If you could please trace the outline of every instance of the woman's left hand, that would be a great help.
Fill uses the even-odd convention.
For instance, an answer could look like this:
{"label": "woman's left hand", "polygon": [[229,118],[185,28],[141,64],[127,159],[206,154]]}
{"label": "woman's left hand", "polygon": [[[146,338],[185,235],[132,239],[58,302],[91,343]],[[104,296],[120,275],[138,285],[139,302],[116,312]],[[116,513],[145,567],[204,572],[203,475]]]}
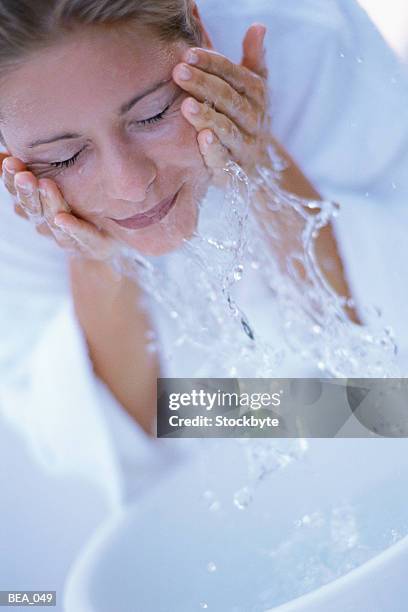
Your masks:
{"label": "woman's left hand", "polygon": [[253,25],[248,29],[243,42],[243,58],[240,65],[235,64],[224,56],[212,50],[201,48],[190,48],[184,56],[185,63],[178,64],[173,71],[173,78],[178,85],[192,96],[185,99],[181,109],[184,116],[197,131],[199,147],[208,168],[213,171],[222,170],[229,160],[238,163],[249,176],[257,165],[266,158],[265,135],[265,119],[267,115],[268,98],[267,93],[267,70],[265,62],[264,40],[267,29],[262,25]]}

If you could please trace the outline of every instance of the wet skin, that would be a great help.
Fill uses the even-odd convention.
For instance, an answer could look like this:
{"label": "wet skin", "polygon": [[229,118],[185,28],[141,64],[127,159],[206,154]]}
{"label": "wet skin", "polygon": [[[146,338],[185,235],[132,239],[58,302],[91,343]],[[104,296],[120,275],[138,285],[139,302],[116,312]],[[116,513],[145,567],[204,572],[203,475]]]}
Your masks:
{"label": "wet skin", "polygon": [[[192,234],[196,226],[199,203],[213,178],[231,157],[249,171],[259,149],[259,129],[265,112],[266,92],[263,46],[264,29],[261,25],[250,28],[245,39],[242,66],[236,65],[211,49],[211,43],[203,29],[206,48],[192,49],[184,42],[162,44],[153,31],[133,25],[132,32],[117,26],[113,29],[89,28],[77,31],[52,47],[31,56],[2,80],[1,131],[9,153],[3,164],[3,179],[7,187],[18,199],[17,213],[35,215],[40,233],[51,233],[60,246],[101,260],[110,259],[120,241],[151,256],[171,251]],[[162,220],[142,229],[132,230],[120,226],[113,219],[123,219],[149,210],[178,193],[176,204]],[[37,144],[65,134],[75,135],[42,144]]]}

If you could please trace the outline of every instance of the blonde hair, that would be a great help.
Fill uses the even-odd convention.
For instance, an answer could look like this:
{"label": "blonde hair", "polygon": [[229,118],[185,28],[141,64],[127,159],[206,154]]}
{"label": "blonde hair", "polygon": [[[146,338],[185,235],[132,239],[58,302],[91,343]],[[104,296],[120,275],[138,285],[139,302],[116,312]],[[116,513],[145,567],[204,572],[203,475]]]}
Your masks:
{"label": "blonde hair", "polygon": [[66,32],[73,31],[77,26],[98,25],[112,25],[134,21],[153,28],[158,34],[161,40],[170,42],[180,39],[197,46],[201,45],[201,31],[193,13],[193,0],[0,0],[0,73],[22,60],[31,52],[47,46],[58,40]]}

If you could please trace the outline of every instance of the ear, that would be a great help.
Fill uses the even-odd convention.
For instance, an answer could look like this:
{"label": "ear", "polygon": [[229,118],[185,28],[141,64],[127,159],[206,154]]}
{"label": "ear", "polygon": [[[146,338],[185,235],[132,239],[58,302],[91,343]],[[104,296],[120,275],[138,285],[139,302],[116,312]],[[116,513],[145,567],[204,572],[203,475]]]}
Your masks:
{"label": "ear", "polygon": [[202,33],[203,39],[203,46],[209,49],[214,49],[211,39],[203,23],[197,4],[194,1],[192,12],[197,24],[200,29]]}

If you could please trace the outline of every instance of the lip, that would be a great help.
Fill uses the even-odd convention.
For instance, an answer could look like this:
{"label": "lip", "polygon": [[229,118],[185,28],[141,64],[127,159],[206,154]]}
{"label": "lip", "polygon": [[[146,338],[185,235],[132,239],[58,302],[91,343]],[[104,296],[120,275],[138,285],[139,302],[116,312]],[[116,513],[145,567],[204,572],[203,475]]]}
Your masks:
{"label": "lip", "polygon": [[140,213],[126,219],[110,219],[122,227],[129,229],[141,229],[159,222],[166,216],[175,205],[179,192],[179,190],[175,195],[162,201],[151,209],[143,213]]}

